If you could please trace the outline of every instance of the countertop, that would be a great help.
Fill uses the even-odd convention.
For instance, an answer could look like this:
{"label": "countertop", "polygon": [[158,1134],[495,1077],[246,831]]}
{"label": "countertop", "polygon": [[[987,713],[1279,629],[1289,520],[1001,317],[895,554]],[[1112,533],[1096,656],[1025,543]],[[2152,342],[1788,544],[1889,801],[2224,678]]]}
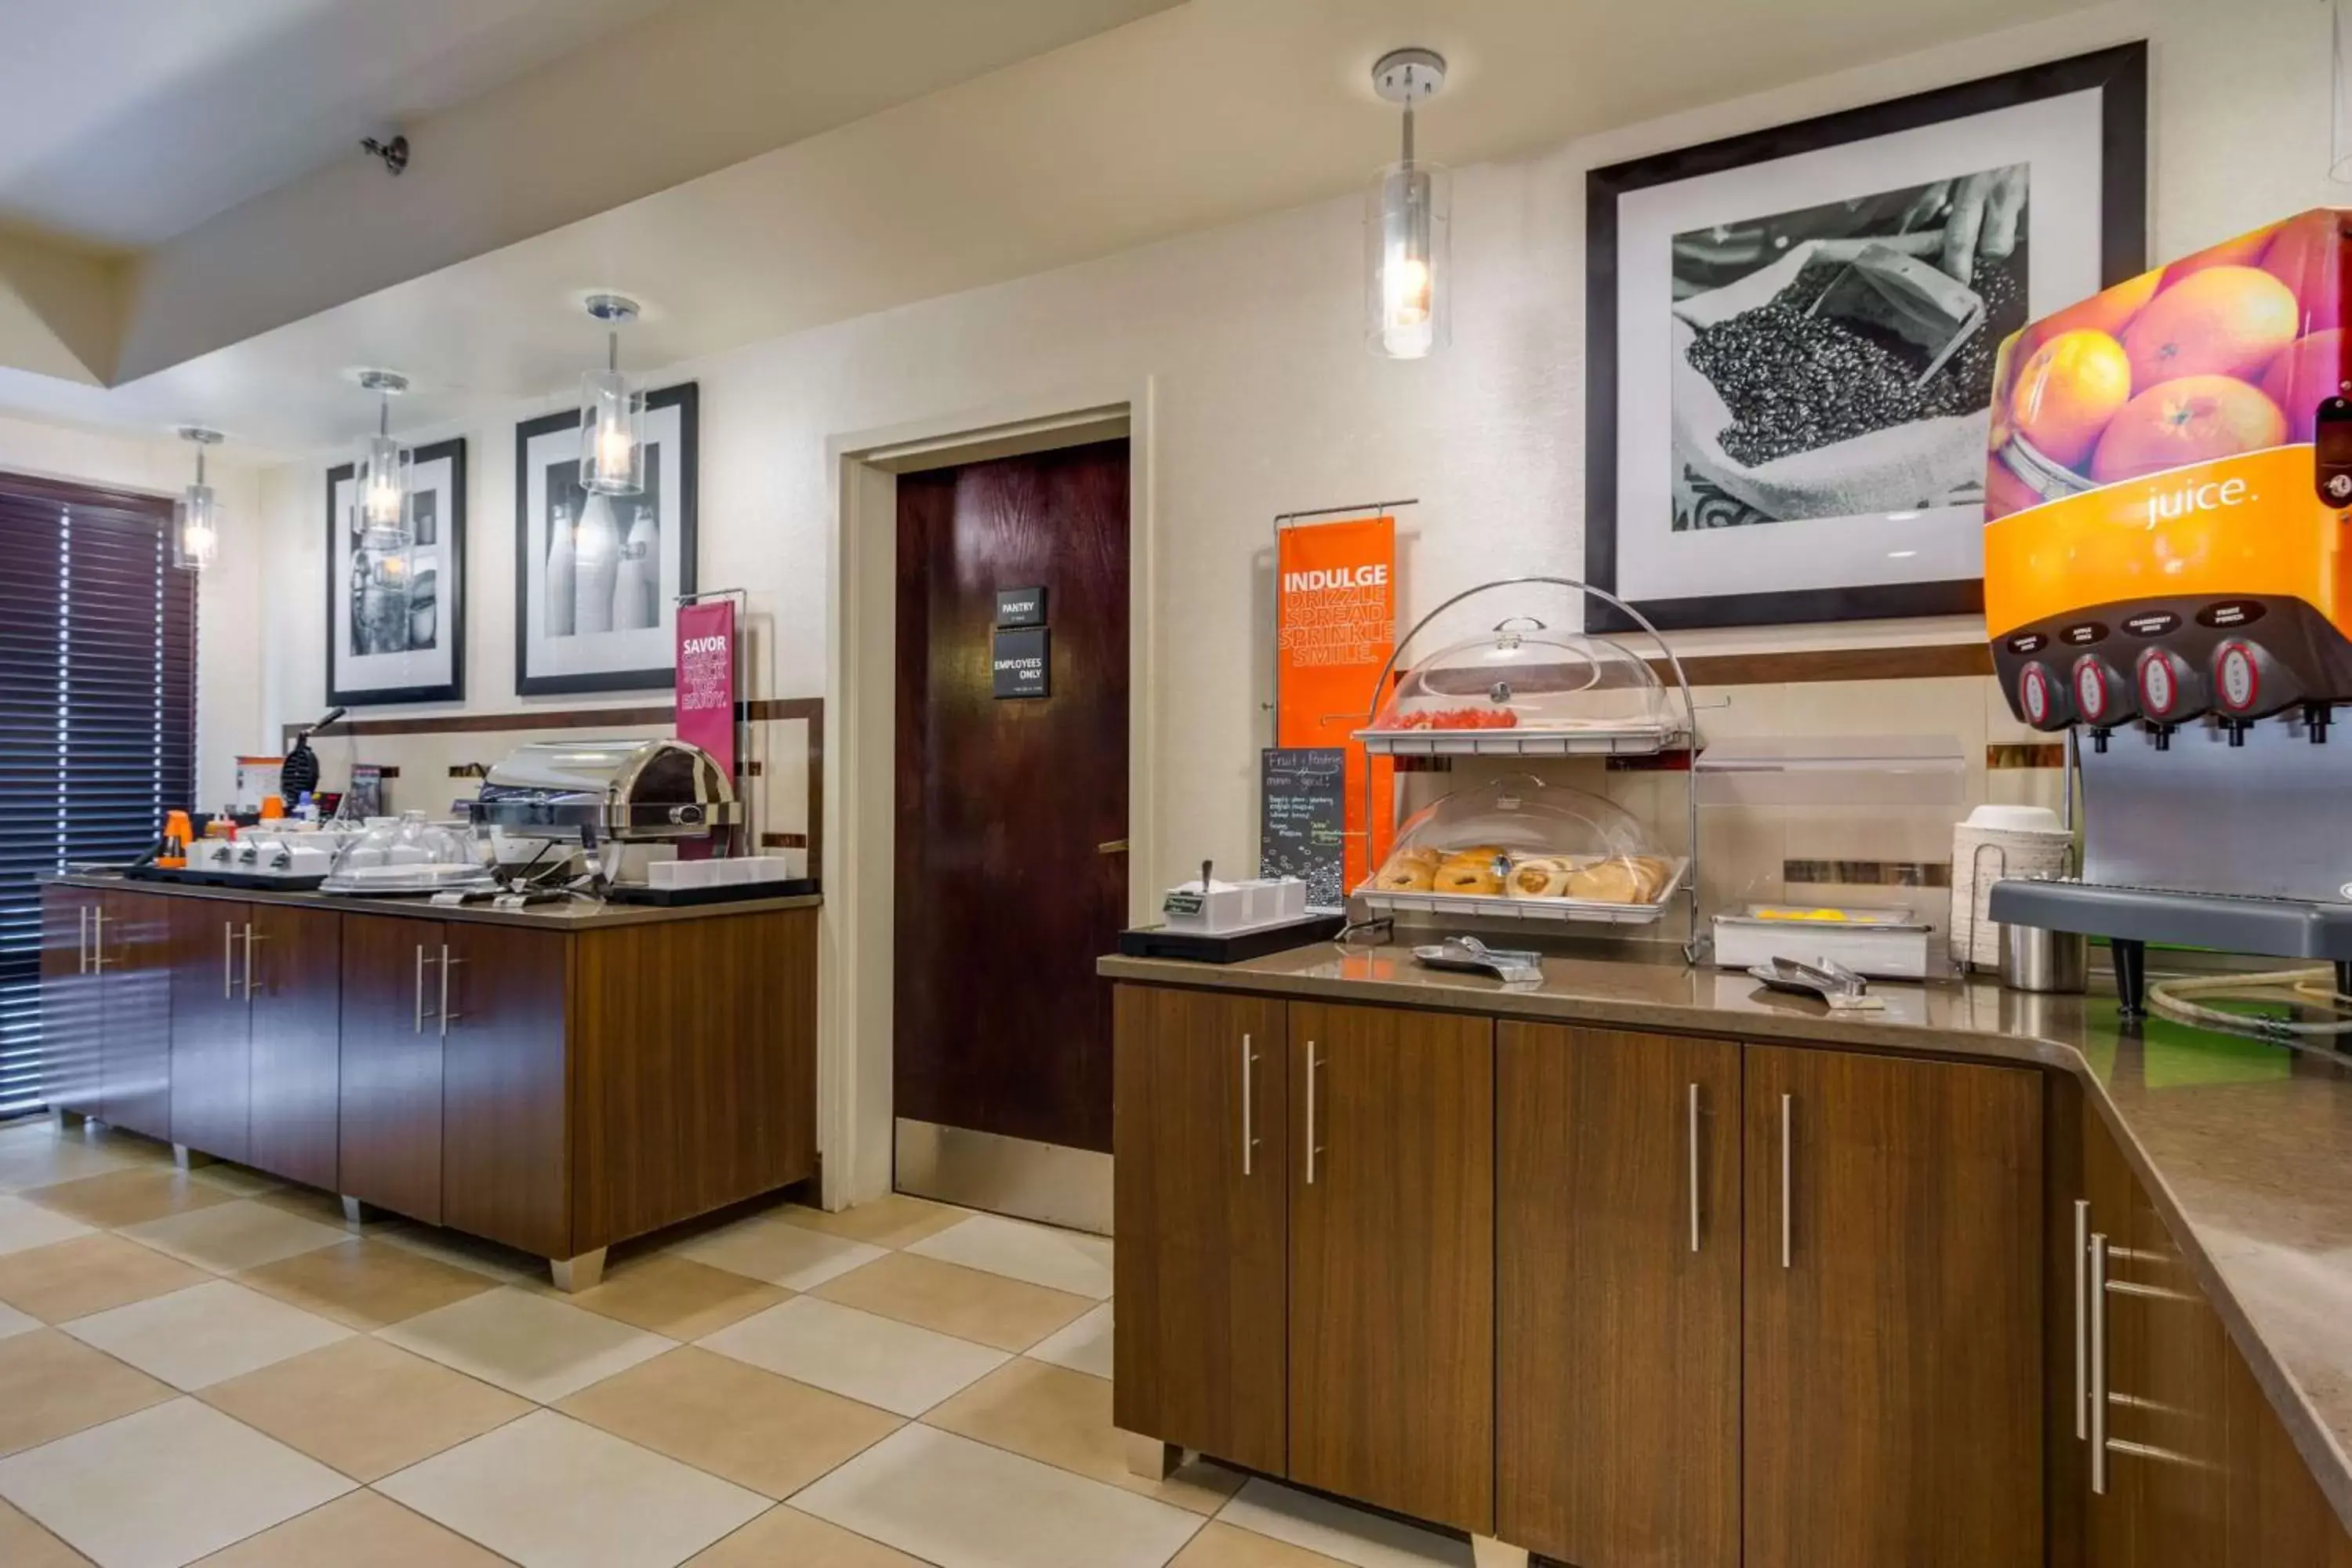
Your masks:
{"label": "countertop", "polygon": [[1107,956],[1098,973],[1118,980],[1776,1041],[1825,1044],[2038,1066],[2074,1073],[2116,1137],[2340,1518],[2352,1530],[2352,1057],[2343,1063],[2154,1018],[2138,1026],[2120,1024],[2113,996],[2027,995],[1987,983],[1873,985],[1889,1005],[1884,1014],[1832,1016],[1821,1003],[1767,991],[1744,973],[1618,958],[1546,958],[1542,982],[1516,984],[1419,966],[1402,946],[1349,951],[1323,943],[1231,965]]}
{"label": "countertop", "polygon": [[46,882],[83,889],[121,890],[172,897],[308,907],[347,912],[499,925],[562,932],[572,932],[817,907],[823,902],[821,892],[677,907],[581,901],[539,905],[518,910],[500,910],[480,904],[441,906],[418,897],[364,897],[247,889],[136,879],[108,873],[72,873],[45,879]]}

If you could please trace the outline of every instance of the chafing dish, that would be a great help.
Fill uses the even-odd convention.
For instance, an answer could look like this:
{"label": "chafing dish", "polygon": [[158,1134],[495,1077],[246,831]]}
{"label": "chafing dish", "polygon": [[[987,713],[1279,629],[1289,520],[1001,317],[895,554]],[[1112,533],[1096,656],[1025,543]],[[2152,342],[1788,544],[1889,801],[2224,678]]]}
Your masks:
{"label": "chafing dish", "polygon": [[663,738],[537,742],[520,746],[490,769],[467,813],[475,824],[517,837],[625,843],[701,838],[738,824],[742,811],[731,781],[707,751],[678,740]]}

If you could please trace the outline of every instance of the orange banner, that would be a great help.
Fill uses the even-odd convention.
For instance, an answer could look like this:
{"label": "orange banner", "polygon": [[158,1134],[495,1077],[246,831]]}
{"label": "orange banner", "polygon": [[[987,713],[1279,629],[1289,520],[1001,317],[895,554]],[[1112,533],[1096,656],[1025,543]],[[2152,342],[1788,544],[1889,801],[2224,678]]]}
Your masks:
{"label": "orange banner", "polygon": [[1367,724],[1375,680],[1393,650],[1395,637],[1394,518],[1383,517],[1294,527],[1280,531],[1277,552],[1277,745],[1285,747],[1341,747],[1347,751],[1344,887],[1353,889],[1385,854],[1391,830],[1392,763],[1381,757],[1370,774],[1376,805],[1368,839],[1365,809],[1366,755],[1350,736]]}

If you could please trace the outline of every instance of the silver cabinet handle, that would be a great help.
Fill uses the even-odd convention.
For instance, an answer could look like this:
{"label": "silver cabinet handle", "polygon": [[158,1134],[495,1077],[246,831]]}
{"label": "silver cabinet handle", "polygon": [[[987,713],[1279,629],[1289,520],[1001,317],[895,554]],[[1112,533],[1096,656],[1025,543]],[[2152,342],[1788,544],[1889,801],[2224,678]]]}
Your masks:
{"label": "silver cabinet handle", "polygon": [[1308,1058],[1307,1071],[1306,1101],[1306,1184],[1311,1185],[1315,1184],[1316,1156],[1321,1151],[1316,1141],[1316,1092],[1317,1076],[1319,1064],[1314,1041],[1309,1040],[1307,1047]]}
{"label": "silver cabinet handle", "polygon": [[414,1032],[422,1035],[425,1016],[424,1001],[426,952],[424,944],[419,944],[415,950],[414,1022]]}
{"label": "silver cabinet handle", "polygon": [[1253,1085],[1255,1062],[1258,1059],[1252,1049],[1252,1036],[1244,1032],[1241,1041],[1241,1078],[1242,1173],[1246,1178],[1254,1173],[1254,1150],[1257,1142],[1254,1131]]}
{"label": "silver cabinet handle", "polygon": [[231,923],[224,922],[223,992],[225,999],[233,999],[235,995],[235,946],[237,929]]}
{"label": "silver cabinet handle", "polygon": [[257,941],[268,939],[255,933],[252,924],[248,921],[243,927],[244,952],[243,979],[243,995],[249,1002],[255,993],[254,961],[254,946]]}
{"label": "silver cabinet handle", "polygon": [[89,971],[89,918],[92,907],[86,903],[77,904],[78,921],[78,974],[87,974]]}
{"label": "silver cabinet handle", "polygon": [[449,1005],[450,968],[454,965],[465,963],[466,960],[452,957],[447,943],[442,943],[440,950],[439,971],[439,1031],[442,1037],[446,1038],[449,1024],[464,1016],[451,1012]]}
{"label": "silver cabinet handle", "polygon": [[89,968],[92,973],[103,973],[108,962],[105,952],[105,928],[106,919],[102,906],[91,908],[91,931],[92,935]]}
{"label": "silver cabinet handle", "polygon": [[2105,1495],[2108,1478],[2106,1326],[2106,1238],[2103,1234],[2092,1233],[2087,1243],[2088,1295],[2090,1309],[2088,1328],[2089,1439],[2091,1446],[2091,1485],[2094,1495]]}
{"label": "silver cabinet handle", "polygon": [[2077,1199],[2074,1205],[2074,1378],[2075,1430],[2078,1440],[2088,1439],[2088,1268],[2090,1205],[2087,1199]]}
{"label": "silver cabinet handle", "polygon": [[1780,1230],[1780,1263],[1784,1270],[1792,1268],[1793,1116],[1793,1095],[1784,1092],[1780,1098],[1780,1152],[1781,1156]]}
{"label": "silver cabinet handle", "polygon": [[1687,1087],[1686,1115],[1688,1145],[1687,1159],[1689,1249],[1695,1255],[1701,1250],[1700,1140],[1701,1089],[1699,1083],[1692,1082]]}

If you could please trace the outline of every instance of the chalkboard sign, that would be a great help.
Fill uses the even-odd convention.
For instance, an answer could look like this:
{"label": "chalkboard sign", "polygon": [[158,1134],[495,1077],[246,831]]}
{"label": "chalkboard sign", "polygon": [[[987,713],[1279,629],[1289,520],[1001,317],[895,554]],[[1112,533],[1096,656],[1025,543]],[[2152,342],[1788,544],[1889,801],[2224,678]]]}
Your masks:
{"label": "chalkboard sign", "polygon": [[1260,877],[1295,876],[1307,882],[1307,903],[1310,909],[1335,909],[1342,904],[1345,751],[1337,747],[1268,749],[1262,752]]}

